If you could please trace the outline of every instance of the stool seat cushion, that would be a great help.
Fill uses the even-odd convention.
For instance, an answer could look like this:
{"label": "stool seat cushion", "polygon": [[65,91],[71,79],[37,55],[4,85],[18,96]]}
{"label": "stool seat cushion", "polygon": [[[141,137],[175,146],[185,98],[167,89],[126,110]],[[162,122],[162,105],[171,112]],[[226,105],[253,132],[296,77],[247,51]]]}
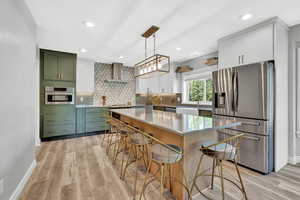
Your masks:
{"label": "stool seat cushion", "polygon": [[207,147],[214,144],[214,142],[209,142],[202,144],[201,152],[208,156],[218,158],[216,159],[225,160],[232,160],[235,158],[236,152],[237,152],[235,147],[230,144],[223,143],[212,146],[208,148],[205,147]]}
{"label": "stool seat cushion", "polygon": [[152,159],[155,161],[162,163],[175,163],[181,160],[182,158],[182,150],[179,146],[171,144],[166,144],[168,145],[174,149],[175,149],[181,153],[179,153],[175,152],[160,144],[156,144],[151,147]]}
{"label": "stool seat cushion", "polygon": [[150,139],[146,137],[139,133],[135,133],[131,135],[130,136],[131,142],[134,144],[139,145],[143,145],[150,144]]}

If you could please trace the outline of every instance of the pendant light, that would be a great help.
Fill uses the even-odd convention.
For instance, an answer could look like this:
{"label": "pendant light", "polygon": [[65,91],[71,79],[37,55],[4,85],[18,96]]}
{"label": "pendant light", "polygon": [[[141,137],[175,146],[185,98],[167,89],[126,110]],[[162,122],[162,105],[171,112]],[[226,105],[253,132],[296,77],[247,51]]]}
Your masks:
{"label": "pendant light", "polygon": [[[146,32],[141,35],[145,38],[145,59],[135,64],[135,77],[146,78],[152,77],[158,75],[164,74],[170,72],[170,57],[168,56],[163,55],[159,54],[156,54],[156,38],[155,34],[159,29],[159,27],[155,26],[151,26]],[[147,39],[152,36],[154,44],[153,49],[153,55],[149,57],[147,57]]]}

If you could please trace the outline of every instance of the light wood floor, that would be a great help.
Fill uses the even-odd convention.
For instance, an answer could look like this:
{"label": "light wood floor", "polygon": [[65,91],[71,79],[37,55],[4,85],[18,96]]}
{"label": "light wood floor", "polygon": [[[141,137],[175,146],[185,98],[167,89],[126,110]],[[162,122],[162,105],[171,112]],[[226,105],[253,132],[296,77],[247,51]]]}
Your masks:
{"label": "light wood floor", "polygon": [[[110,160],[105,154],[101,145],[101,136],[94,136],[71,139],[43,143],[37,154],[37,161],[38,165],[29,181],[25,187],[19,200],[126,200],[133,199],[132,181],[129,177],[122,181],[119,178],[118,164],[113,167]],[[264,176],[245,169],[241,169],[249,200],[296,200],[300,199],[300,166],[295,166],[289,165],[277,173],[272,173],[268,176]],[[227,195],[228,199],[238,199],[240,195],[233,189],[227,186]],[[232,165],[226,164],[228,173],[232,172]],[[216,187],[216,192],[209,192],[213,195],[217,194],[218,187]],[[151,199],[158,199],[153,192]],[[202,197],[196,196],[192,199],[205,199]],[[134,168],[129,170],[133,172]]]}

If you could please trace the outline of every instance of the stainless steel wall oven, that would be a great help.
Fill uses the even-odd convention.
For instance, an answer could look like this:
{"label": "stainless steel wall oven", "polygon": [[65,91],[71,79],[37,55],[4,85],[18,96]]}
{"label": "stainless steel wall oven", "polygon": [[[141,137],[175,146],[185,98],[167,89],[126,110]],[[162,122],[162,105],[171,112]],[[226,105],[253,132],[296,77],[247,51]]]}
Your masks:
{"label": "stainless steel wall oven", "polygon": [[58,87],[45,87],[45,104],[74,104],[74,88]]}

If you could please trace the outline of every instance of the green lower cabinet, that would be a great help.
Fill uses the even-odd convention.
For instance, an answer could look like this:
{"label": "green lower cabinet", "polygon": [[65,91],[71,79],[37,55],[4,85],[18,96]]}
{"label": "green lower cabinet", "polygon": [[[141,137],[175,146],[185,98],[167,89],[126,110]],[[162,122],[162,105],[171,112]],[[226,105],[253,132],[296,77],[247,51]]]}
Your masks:
{"label": "green lower cabinet", "polygon": [[77,108],[76,111],[76,132],[77,134],[81,134],[86,132],[85,129],[86,129],[85,126],[85,108]]}
{"label": "green lower cabinet", "polygon": [[76,130],[77,134],[87,133],[92,132],[98,132],[108,130],[109,128],[105,121],[105,115],[108,114],[108,109],[95,107],[96,108],[77,108],[76,110],[77,117],[76,122],[77,120]]}
{"label": "green lower cabinet", "polygon": [[44,114],[43,117],[43,138],[45,138],[57,136],[62,136],[73,135],[76,133],[75,112],[75,108],[74,106],[64,105],[51,105],[49,106],[45,106],[43,109]]}

